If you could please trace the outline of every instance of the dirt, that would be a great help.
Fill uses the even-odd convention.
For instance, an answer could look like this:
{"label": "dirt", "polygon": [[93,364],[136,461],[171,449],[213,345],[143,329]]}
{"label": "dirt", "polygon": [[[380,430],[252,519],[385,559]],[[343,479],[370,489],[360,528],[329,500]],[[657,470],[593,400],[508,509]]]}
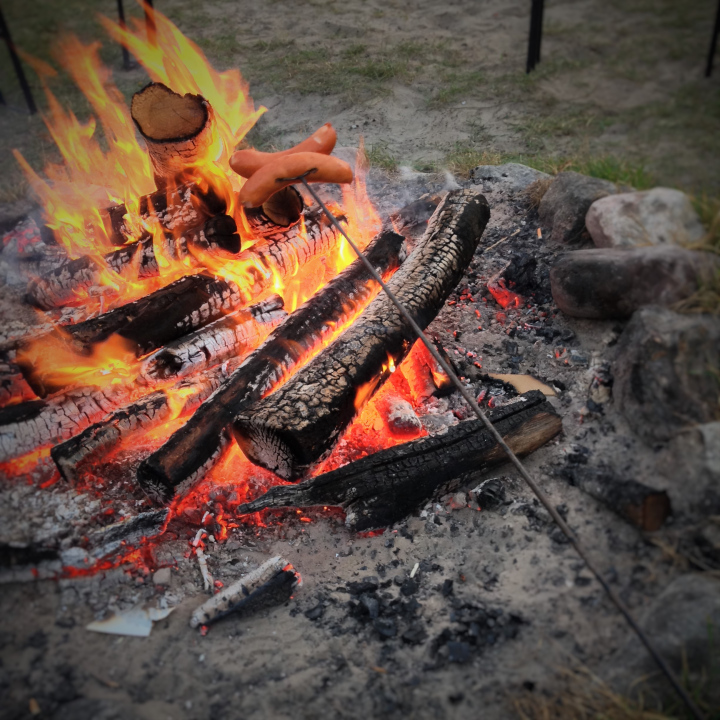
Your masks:
{"label": "dirt", "polygon": [[[509,717],[514,698],[553,688],[555,668],[579,663],[596,669],[627,641],[628,630],[579,559],[511,468],[504,466],[488,476],[502,478],[506,500],[490,510],[432,508],[438,521],[418,513],[376,537],[351,536],[337,513],[309,513],[312,523],[301,522],[293,512],[268,529],[239,526],[224,544],[208,544],[208,565],[214,578],[226,584],[274,555],[283,555],[302,574],[303,584],[288,603],[244,619],[229,617],[210,627],[206,636],[188,626],[190,614],[206,597],[197,560],[189,555],[184,532],[162,539],[149,566],[121,567],[88,577],[7,584],[1,596],[3,718],[26,717],[34,701],[42,717],[73,718],[339,717]],[[634,438],[611,403],[593,414],[585,411],[593,365],[611,357],[618,328],[612,323],[568,320],[554,313],[548,299],[547,268],[559,250],[537,238],[538,218],[525,199],[488,184],[484,188],[493,212],[481,248],[497,245],[478,258],[432,326],[462,371],[473,378],[467,351],[482,356],[482,372],[528,372],[559,389],[551,401],[563,417],[563,434],[529,458],[526,465],[577,532],[629,606],[639,614],[679,570],[648,538],[555,474],[580,444],[594,465],[601,461],[627,476],[660,488],[668,484],[656,474],[654,452]],[[60,483],[46,489],[20,482],[2,485],[3,538],[31,540],[68,524],[82,529],[99,507],[91,493],[80,496]],[[550,313],[536,329],[523,329],[524,309],[503,311],[492,299],[482,300],[483,279],[515,253],[537,258],[535,300]],[[88,622],[137,605],[176,608],[168,618],[156,623],[149,638],[114,637],[86,631]],[[376,171],[369,187],[383,214],[421,193],[445,188],[452,178],[417,174],[400,183]],[[461,410],[462,402],[452,397],[431,402],[435,415]],[[161,566],[172,568],[169,587],[154,586],[152,571]],[[366,614],[367,597],[378,602],[380,625]],[[363,600],[351,584],[373,578]],[[474,287],[475,302],[459,301],[464,287]],[[484,476],[465,477],[465,488],[474,487]],[[477,393],[487,385],[476,375],[472,382]]]}

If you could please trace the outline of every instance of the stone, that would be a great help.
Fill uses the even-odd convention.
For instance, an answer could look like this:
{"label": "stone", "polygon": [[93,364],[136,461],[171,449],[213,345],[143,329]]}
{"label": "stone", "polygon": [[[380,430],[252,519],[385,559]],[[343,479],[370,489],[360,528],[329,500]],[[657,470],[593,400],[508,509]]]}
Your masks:
{"label": "stone", "polygon": [[596,247],[636,247],[652,245],[680,245],[699,242],[704,234],[704,229],[688,195],[678,190],[660,187],[647,191],[616,194],[599,199],[591,205],[584,221]]}
{"label": "stone", "polygon": [[536,180],[551,178],[548,174],[519,163],[508,163],[500,165],[484,165],[476,167],[471,171],[470,176],[474,184],[483,186],[483,192],[490,192],[496,189],[506,190],[512,193],[517,193],[526,189]]}
{"label": "stone", "polygon": [[543,229],[549,231],[549,238],[554,242],[567,245],[578,243],[586,237],[585,218],[592,204],[601,198],[616,193],[616,186],[608,181],[590,177],[570,171],[558,174],[545,193],[538,208],[540,222]]}
{"label": "stone", "polygon": [[710,253],[690,250],[674,246],[655,246],[630,249],[605,248],[579,250],[562,255],[550,270],[551,290],[554,302],[563,313],[572,317],[601,319],[630,317],[635,310],[648,305],[670,306],[692,295],[713,267],[720,267],[720,258]]}
{"label": "stone", "polygon": [[[706,678],[717,658],[717,639],[713,644],[713,635],[720,626],[720,580],[705,574],[684,574],[673,580],[653,602],[639,623],[660,655],[678,676],[684,676],[689,672],[689,687],[699,687],[702,677]],[[619,692],[634,697],[643,695],[645,707],[651,706],[649,695],[661,700],[677,700],[671,687],[639,640],[634,635],[607,661],[607,674],[602,673]],[[704,698],[712,704],[720,700],[720,683],[704,682],[708,696]]]}
{"label": "stone", "polygon": [[658,473],[667,479],[667,491],[671,499],[675,514],[682,515],[692,520],[720,514],[720,420],[694,426],[677,434],[659,455],[657,467]]}
{"label": "stone", "polygon": [[660,307],[647,307],[635,313],[620,338],[614,363],[614,378],[613,395],[632,430],[648,443],[667,441],[679,432],[693,425],[714,422],[717,418],[720,400],[720,386],[716,373],[720,363],[720,317],[704,315],[682,315]]}
{"label": "stone", "polygon": [[158,570],[153,574],[153,583],[156,585],[169,586],[171,582],[171,570],[169,567],[165,567]]}

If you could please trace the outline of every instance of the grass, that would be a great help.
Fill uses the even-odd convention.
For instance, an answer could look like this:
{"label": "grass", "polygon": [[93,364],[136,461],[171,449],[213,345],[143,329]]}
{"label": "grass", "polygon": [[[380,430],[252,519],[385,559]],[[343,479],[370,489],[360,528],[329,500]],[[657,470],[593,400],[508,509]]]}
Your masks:
{"label": "grass", "polygon": [[366,151],[366,156],[370,165],[374,167],[380,168],[390,173],[395,173],[398,168],[398,163],[396,157],[388,148],[387,143],[380,142],[371,145]]}

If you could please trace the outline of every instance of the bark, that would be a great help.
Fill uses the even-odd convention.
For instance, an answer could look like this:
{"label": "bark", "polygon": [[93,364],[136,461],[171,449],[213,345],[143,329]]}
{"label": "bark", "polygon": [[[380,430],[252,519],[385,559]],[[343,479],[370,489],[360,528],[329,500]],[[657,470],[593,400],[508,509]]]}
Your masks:
{"label": "bark", "polygon": [[442,195],[426,193],[416,200],[390,215],[390,219],[396,229],[400,232],[408,232],[419,226],[421,226],[428,222],[442,199]]}
{"label": "bark", "polygon": [[[398,366],[416,339],[413,329],[383,292],[346,332],[275,393],[238,414],[232,426],[233,435],[246,456],[253,462],[270,470],[285,479],[297,479],[314,464],[328,455],[340,435],[392,372],[390,357]],[[471,190],[450,191],[430,221],[426,235],[388,285],[421,328],[425,328],[435,317],[463,275],[476,249],[489,217],[488,203],[483,196]]]}
{"label": "bark", "polygon": [[[273,487],[263,496],[238,508],[238,513],[256,512],[269,508],[329,506],[340,506],[346,509],[346,524],[356,532],[388,526],[400,520],[438,494],[455,490],[464,474],[484,472],[506,461],[505,454],[479,420],[468,420],[451,428],[443,435],[422,438],[381,451],[328,473],[304,481],[296,485]],[[561,432],[562,421],[541,393],[534,391],[515,399],[510,403],[491,412],[489,418],[514,452],[520,456],[530,454]]]}
{"label": "bark", "polygon": [[670,500],[666,492],[656,490],[632,479],[626,480],[618,478],[611,471],[581,466],[563,469],[560,474],[566,478],[569,482],[596,499],[618,515],[642,530],[650,532],[659,530],[672,512]]}
{"label": "bark", "polygon": [[144,361],[141,373],[149,382],[184,377],[230,358],[239,356],[259,346],[269,333],[288,316],[283,307],[283,299],[276,295],[268,299],[249,308],[237,311],[221,318],[203,328],[166,345]]}
{"label": "bark", "polygon": [[[347,324],[380,290],[358,259],[287,318],[268,338],[262,346],[248,357],[215,394],[202,405],[184,427],[179,430],[157,451],[142,463],[138,471],[138,480],[148,495],[158,502],[166,502],[204,473],[218,456],[227,440],[225,428],[242,408],[267,394],[333,336],[336,327]],[[378,236],[367,249],[367,255],[383,277],[391,276],[404,257],[404,238],[391,232],[385,232]]]}
{"label": "bark", "polygon": [[213,148],[217,147],[218,141],[213,109],[202,96],[190,94],[179,95],[160,83],[152,82],[134,95],[131,104],[131,115],[147,146],[158,187],[164,187],[190,167],[213,159]]}
{"label": "bark", "polygon": [[0,464],[24,455],[59,443],[77,434],[127,400],[131,392],[126,386],[110,386],[106,388],[89,387],[72,390],[49,400],[34,400],[0,409]]}
{"label": "bark", "polygon": [[51,451],[51,456],[64,479],[72,483],[78,482],[83,464],[102,456],[136,434],[159,426],[173,417],[191,412],[216,389],[227,375],[221,367],[212,372],[180,382],[170,388],[151,393],[113,412],[77,435],[54,447]]}

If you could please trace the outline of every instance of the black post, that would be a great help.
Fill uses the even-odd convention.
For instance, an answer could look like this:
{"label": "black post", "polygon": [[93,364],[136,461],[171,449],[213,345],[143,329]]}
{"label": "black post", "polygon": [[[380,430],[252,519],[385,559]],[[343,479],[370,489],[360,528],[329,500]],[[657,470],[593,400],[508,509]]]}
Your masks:
{"label": "black post", "polygon": [[153,9],[153,0],[145,0],[145,4],[144,8],[147,38],[149,43],[154,46],[157,44],[157,33]]}
{"label": "black post", "polygon": [[15,71],[17,77],[22,89],[30,115],[37,113],[37,108],[29,85],[22,66],[21,62],[11,38],[9,30],[4,18],[1,7],[0,8],[0,34],[6,42]]}
{"label": "black post", "polygon": [[[125,17],[123,0],[117,0],[118,12],[118,23],[121,29],[125,31],[127,27]],[[131,63],[129,51],[124,45],[122,45],[123,69],[126,70],[131,70]]]}
{"label": "black post", "polygon": [[540,60],[540,56],[542,33],[542,29],[544,5],[544,0],[532,0],[530,27],[526,72],[531,72]]}
{"label": "black post", "polygon": [[719,0],[716,15],[714,29],[707,61],[705,76],[710,77],[712,72],[714,57],[716,51],[718,36],[720,33],[720,0]]}
{"label": "black post", "polygon": [[0,91],[0,104],[2,105],[6,105],[6,102],[2,93],[2,91]]}

